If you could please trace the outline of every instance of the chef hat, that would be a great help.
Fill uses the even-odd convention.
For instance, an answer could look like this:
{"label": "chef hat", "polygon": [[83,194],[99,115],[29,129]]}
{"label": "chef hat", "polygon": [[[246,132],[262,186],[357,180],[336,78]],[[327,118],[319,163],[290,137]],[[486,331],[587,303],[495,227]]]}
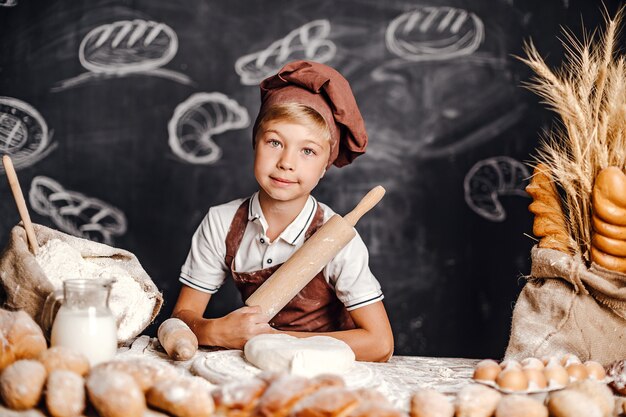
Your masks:
{"label": "chef hat", "polygon": [[324,119],[329,128],[331,135],[331,151],[327,166],[333,164],[338,167],[344,166],[351,163],[355,158],[364,153],[368,140],[364,122],[348,82],[340,73],[328,66],[316,62],[300,60],[292,62],[284,66],[278,73],[263,80],[260,85],[261,95],[261,108],[253,129],[253,138],[255,138],[261,117],[271,105],[293,102],[306,105],[317,111]]}

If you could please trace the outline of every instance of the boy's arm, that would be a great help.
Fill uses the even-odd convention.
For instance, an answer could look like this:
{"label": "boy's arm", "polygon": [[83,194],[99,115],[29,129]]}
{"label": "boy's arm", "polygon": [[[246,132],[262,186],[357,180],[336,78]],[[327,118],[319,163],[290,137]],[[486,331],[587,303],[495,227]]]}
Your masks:
{"label": "boy's arm", "polygon": [[357,361],[385,362],[392,356],[394,347],[394,342],[392,330],[382,300],[349,312],[357,327],[356,329],[324,333],[304,332],[283,332],[296,337],[308,337],[318,335],[330,336],[341,340],[345,342],[351,347],[355,354]]}
{"label": "boy's arm", "polygon": [[181,290],[173,310],[172,316],[180,319],[188,325],[197,337],[199,345],[218,346],[233,349],[242,349],[248,339],[258,334],[273,332],[275,331],[269,326],[267,317],[261,313],[261,307],[242,307],[221,318],[209,319],[203,318],[203,314],[211,297],[211,293],[206,293],[182,284]]}

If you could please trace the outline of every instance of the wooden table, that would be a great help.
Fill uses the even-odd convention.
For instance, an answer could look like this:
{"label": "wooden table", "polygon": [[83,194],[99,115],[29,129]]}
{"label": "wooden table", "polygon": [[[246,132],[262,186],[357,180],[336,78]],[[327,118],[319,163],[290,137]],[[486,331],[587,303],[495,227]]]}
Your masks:
{"label": "wooden table", "polygon": [[[362,387],[375,388],[384,394],[399,409],[408,410],[410,395],[419,388],[431,388],[453,397],[461,388],[470,383],[474,366],[480,360],[474,359],[421,357],[415,356],[394,356],[386,363],[357,362],[348,374],[342,375],[348,387]],[[198,374],[197,369],[206,369],[210,375],[209,381],[222,383],[250,378],[261,371],[244,361],[242,351],[206,349],[201,348],[191,360],[178,362],[172,361],[163,351],[156,338],[141,336],[128,346],[119,348],[116,359],[129,360],[136,358],[148,358],[166,366],[173,366],[183,375]]]}

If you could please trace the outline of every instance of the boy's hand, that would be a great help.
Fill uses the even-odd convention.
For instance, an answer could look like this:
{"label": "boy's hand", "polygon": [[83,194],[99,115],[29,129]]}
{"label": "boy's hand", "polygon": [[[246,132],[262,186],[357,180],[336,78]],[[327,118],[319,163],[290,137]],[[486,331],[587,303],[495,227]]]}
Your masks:
{"label": "boy's hand", "polygon": [[220,346],[232,349],[242,349],[246,342],[255,335],[273,332],[275,330],[268,324],[269,318],[262,311],[261,307],[257,306],[250,307],[244,306],[215,321],[215,331],[221,341]]}

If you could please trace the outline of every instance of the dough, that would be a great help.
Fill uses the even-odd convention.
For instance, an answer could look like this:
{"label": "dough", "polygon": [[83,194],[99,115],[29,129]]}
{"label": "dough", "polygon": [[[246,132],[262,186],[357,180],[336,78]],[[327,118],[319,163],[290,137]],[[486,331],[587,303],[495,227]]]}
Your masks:
{"label": "dough", "polygon": [[328,336],[314,336],[306,338],[298,338],[285,334],[263,334],[251,338],[244,347],[245,358],[251,363],[262,370],[278,372],[283,372],[310,377],[324,373],[341,374],[347,372],[353,365],[355,361],[355,354],[345,342]]}

